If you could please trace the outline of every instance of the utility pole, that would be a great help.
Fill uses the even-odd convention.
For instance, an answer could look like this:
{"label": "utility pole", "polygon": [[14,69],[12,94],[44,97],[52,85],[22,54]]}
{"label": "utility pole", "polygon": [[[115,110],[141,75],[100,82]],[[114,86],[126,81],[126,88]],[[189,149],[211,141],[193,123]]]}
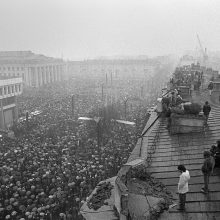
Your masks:
{"label": "utility pole", "polygon": [[97,126],[96,130],[97,128],[97,143],[99,151],[101,150],[100,141],[101,137],[100,139],[100,125],[101,117],[95,117],[94,120],[96,122]]}
{"label": "utility pole", "polygon": [[72,95],[71,103],[72,109],[72,116],[74,116],[74,109],[75,101],[75,97],[76,96]]}
{"label": "utility pole", "polygon": [[124,112],[125,118],[126,120],[127,108],[127,104],[128,98],[125,97],[124,102]]}
{"label": "utility pole", "polygon": [[28,131],[29,128],[29,114],[27,110],[26,115],[26,125]]}
{"label": "utility pole", "polygon": [[102,97],[102,103],[104,100],[104,88],[103,83],[101,87]]}

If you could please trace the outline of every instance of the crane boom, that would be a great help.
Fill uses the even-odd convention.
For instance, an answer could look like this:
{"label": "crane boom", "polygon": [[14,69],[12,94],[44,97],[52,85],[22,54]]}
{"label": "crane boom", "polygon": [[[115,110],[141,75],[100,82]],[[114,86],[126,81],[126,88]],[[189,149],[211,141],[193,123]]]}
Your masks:
{"label": "crane boom", "polygon": [[207,50],[204,50],[201,42],[198,34],[197,33],[198,44],[199,42],[200,49],[203,55],[204,63],[208,58],[206,51]]}

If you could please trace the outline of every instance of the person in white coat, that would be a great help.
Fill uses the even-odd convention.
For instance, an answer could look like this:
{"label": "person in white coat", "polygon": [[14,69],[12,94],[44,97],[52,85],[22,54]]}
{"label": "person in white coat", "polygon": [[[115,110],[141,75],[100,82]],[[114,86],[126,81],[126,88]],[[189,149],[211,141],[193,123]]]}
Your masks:
{"label": "person in white coat", "polygon": [[188,169],[187,171],[184,165],[179,165],[178,167],[178,171],[182,173],[181,174],[179,178],[178,186],[179,202],[179,206],[178,210],[183,211],[185,210],[186,195],[189,190],[188,183],[188,182],[190,179],[190,175]]}

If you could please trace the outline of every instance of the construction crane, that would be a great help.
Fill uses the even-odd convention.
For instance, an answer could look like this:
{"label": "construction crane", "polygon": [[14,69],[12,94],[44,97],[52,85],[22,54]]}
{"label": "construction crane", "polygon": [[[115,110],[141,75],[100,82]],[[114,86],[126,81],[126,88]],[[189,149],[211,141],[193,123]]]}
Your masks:
{"label": "construction crane", "polygon": [[205,66],[207,59],[208,61],[208,57],[206,48],[204,49],[202,45],[198,34],[197,33],[197,37],[200,48],[203,58],[203,63]]}

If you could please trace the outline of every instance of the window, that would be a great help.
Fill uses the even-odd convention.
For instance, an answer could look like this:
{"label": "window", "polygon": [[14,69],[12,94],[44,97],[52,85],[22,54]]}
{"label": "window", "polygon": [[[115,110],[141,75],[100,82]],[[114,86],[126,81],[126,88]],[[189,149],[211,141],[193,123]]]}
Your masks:
{"label": "window", "polygon": [[19,93],[21,90],[21,85],[19,85]]}
{"label": "window", "polygon": [[8,67],[8,71],[10,71],[10,67]]}
{"label": "window", "polygon": [[8,94],[10,94],[11,93],[10,88],[10,86],[8,86]]}
{"label": "window", "polygon": [[18,85],[15,85],[15,92],[19,91],[18,90]]}
{"label": "window", "polygon": [[4,93],[6,96],[7,92],[7,87],[4,87]]}
{"label": "window", "polygon": [[11,89],[12,93],[14,93],[14,86],[12,86]]}
{"label": "window", "polygon": [[3,93],[3,89],[1,88],[0,88],[0,93],[1,97]]}

